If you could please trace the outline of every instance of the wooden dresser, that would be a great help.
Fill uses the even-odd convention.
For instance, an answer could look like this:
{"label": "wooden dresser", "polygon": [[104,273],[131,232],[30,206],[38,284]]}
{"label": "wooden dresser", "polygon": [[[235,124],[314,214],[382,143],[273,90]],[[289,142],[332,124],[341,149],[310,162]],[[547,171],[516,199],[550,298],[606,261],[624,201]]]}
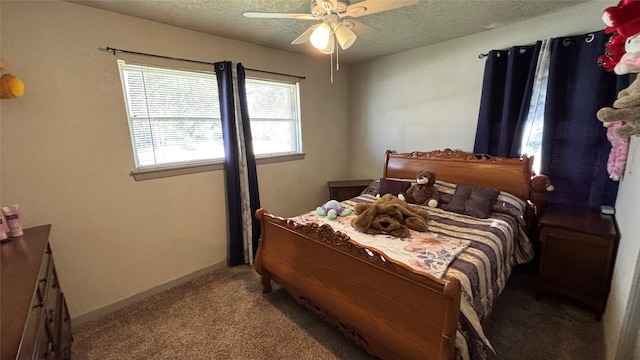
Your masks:
{"label": "wooden dresser", "polygon": [[601,214],[598,209],[555,204],[549,204],[540,220],[540,239],[542,243],[542,253],[539,268],[539,275],[537,293],[538,297],[544,293],[554,293],[567,296],[586,304],[596,312],[596,320],[600,320],[605,308],[610,289],[611,281],[616,255],[619,237],[614,216]]}
{"label": "wooden dresser", "polygon": [[44,225],[23,230],[24,234],[0,245],[1,258],[0,289],[0,327],[1,359],[70,359],[72,338],[71,329],[71,322],[65,299],[58,280],[48,239],[52,225]]}

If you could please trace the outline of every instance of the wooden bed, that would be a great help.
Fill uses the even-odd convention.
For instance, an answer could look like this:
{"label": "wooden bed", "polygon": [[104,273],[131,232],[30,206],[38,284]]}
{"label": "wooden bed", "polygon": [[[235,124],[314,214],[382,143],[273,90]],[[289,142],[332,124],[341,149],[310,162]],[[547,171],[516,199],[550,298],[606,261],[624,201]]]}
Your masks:
{"label": "wooden bed", "polygon": [[[271,291],[271,280],[276,281],[299,302],[330,323],[369,352],[384,359],[454,359],[456,333],[460,311],[461,285],[457,278],[440,279],[418,272],[403,264],[387,258],[382,253],[353,242],[343,232],[336,232],[328,225],[304,225],[268,214],[263,208],[256,212],[256,216],[261,222],[261,236],[255,260],[255,269],[260,274],[264,294]],[[388,150],[385,155],[383,177],[391,178],[414,179],[418,168],[437,172],[437,179],[454,183],[491,187],[508,192],[524,200],[545,196],[531,196],[531,158],[512,159],[473,154],[448,149],[441,151],[398,154]]]}

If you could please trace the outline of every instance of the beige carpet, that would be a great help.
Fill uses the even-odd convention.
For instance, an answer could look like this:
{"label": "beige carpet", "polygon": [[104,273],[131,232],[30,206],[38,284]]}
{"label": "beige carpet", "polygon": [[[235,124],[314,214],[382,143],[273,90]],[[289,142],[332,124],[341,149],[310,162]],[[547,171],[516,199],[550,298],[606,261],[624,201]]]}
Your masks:
{"label": "beige carpet", "polygon": [[[271,294],[261,295],[259,277],[249,266],[222,269],[144,300],[138,303],[93,321],[80,325],[74,332],[73,359],[327,359],[374,359],[325,322],[297,303],[284,291],[276,286]],[[487,328],[487,333],[499,355],[498,359],[602,359],[602,338],[601,323],[595,322],[588,312],[547,300],[537,302],[532,299],[531,280],[527,275],[514,274]]]}

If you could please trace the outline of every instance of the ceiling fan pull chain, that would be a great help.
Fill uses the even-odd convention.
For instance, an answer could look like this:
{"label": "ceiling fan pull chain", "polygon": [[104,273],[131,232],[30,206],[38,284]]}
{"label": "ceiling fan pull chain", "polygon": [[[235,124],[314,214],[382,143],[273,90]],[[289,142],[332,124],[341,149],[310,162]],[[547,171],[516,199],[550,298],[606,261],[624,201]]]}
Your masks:
{"label": "ceiling fan pull chain", "polygon": [[333,83],[333,51],[330,55],[330,82]]}
{"label": "ceiling fan pull chain", "polygon": [[337,37],[334,37],[335,41],[336,57],[336,70],[339,71],[339,47],[337,41]]}

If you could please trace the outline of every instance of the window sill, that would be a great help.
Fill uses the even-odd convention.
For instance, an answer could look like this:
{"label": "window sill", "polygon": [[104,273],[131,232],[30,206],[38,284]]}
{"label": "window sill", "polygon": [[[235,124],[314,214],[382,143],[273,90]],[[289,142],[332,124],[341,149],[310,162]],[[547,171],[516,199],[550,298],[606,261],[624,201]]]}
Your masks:
{"label": "window sill", "polygon": [[290,153],[288,154],[270,155],[266,155],[260,156],[259,154],[256,158],[256,163],[257,165],[289,161],[302,160],[305,158],[305,153]]}
{"label": "window sill", "polygon": [[[129,174],[137,181],[140,181],[161,178],[184,175],[210,171],[223,170],[224,168],[224,161],[222,160],[204,163],[162,168],[135,170]],[[279,155],[259,157],[256,158],[256,165],[299,160],[305,159],[305,153],[295,153],[293,154]]]}

